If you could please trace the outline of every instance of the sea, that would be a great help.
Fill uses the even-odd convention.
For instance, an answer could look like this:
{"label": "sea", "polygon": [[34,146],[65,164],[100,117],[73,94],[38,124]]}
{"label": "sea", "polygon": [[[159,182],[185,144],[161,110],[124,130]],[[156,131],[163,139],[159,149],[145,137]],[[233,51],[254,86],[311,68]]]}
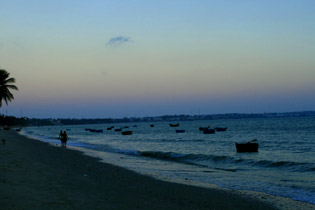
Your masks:
{"label": "sea", "polygon": [[[121,166],[140,173],[171,180],[189,180],[200,183],[216,185],[223,188],[261,192],[273,195],[285,197],[304,202],[315,204],[315,117],[287,117],[281,118],[233,119],[208,120],[200,121],[156,122],[148,122],[82,125],[40,126],[23,128],[22,134],[60,147],[59,130],[66,130],[69,136],[68,145],[72,148],[83,150],[88,154],[99,158],[106,162]],[[251,153],[238,153],[235,146],[235,142],[241,143],[256,139],[259,146],[259,151]],[[207,126],[213,127],[226,127],[227,131],[205,134],[198,128]],[[115,130],[120,128],[124,131],[132,131],[132,135],[124,135],[120,132]],[[90,132],[89,129],[96,129],[103,130],[103,132]],[[171,127],[170,124],[180,123],[178,127]],[[178,129],[186,131],[182,133],[175,133]],[[114,129],[106,130],[110,127]]]}

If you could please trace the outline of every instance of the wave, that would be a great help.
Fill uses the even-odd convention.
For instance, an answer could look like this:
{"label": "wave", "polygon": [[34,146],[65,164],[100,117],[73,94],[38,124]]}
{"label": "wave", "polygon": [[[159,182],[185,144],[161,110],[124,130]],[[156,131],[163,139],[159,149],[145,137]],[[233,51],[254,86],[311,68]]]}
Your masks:
{"label": "wave", "polygon": [[293,171],[306,172],[315,170],[315,167],[313,163],[305,163],[289,161],[275,161],[263,160],[259,160],[261,161],[256,161],[252,162],[252,165],[256,165],[256,166],[268,168],[283,169]]}
{"label": "wave", "polygon": [[205,160],[216,162],[233,162],[234,160],[234,158],[229,156],[218,156],[214,155],[194,154],[183,154],[171,152],[151,151],[141,151],[137,152],[142,156],[155,158],[162,159],[179,161],[183,162],[184,161],[207,161]]}
{"label": "wave", "polygon": [[[129,155],[146,157],[163,160],[179,162],[189,164],[208,167],[216,169],[220,169],[222,168],[217,168],[217,164],[222,164],[220,165],[226,164],[234,166],[249,166],[247,165],[272,169],[278,169],[280,168],[285,170],[294,171],[299,171],[306,172],[311,171],[311,172],[315,171],[315,165],[311,163],[303,163],[287,161],[279,161],[259,160],[235,158],[230,156],[221,155],[217,156],[218,155],[193,154],[182,154],[173,152],[151,151],[122,150],[116,150],[115,152]],[[234,172],[238,170],[233,167],[233,169],[223,169],[225,170]]]}

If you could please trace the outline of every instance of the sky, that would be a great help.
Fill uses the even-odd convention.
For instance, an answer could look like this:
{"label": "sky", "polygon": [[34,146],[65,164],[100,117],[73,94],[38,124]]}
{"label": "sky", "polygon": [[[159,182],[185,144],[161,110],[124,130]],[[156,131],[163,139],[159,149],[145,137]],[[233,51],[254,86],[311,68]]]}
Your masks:
{"label": "sky", "polygon": [[303,111],[315,110],[315,0],[126,0],[88,0],[84,1],[70,0],[0,0],[0,69],[6,69],[15,80],[20,91],[12,91],[16,99],[7,105],[0,107],[0,113],[21,117],[52,118],[112,118],[154,116],[174,114],[189,114],[248,113]]}

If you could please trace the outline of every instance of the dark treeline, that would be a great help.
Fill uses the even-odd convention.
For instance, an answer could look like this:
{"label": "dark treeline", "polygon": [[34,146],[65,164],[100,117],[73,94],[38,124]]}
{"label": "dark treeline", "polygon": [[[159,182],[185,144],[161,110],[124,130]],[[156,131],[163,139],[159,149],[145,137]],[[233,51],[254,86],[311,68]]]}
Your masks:
{"label": "dark treeline", "polygon": [[24,126],[41,125],[55,125],[51,120],[47,119],[34,119],[23,117],[24,118],[19,118],[12,116],[8,116],[0,115],[0,125],[3,126]]}
{"label": "dark treeline", "polygon": [[315,116],[315,111],[304,111],[302,112],[297,112],[275,113],[248,114],[236,113],[224,114],[202,115],[168,115],[153,117],[137,117],[116,119],[110,118],[88,119],[78,119],[74,118],[64,119],[52,119],[50,118],[46,119],[30,118],[22,117],[24,118],[19,118],[12,116],[8,116],[0,115],[0,126],[34,126],[57,125],[70,125],[93,124],[100,124],[123,123],[146,122],[173,121],[182,121],[205,120],[230,119],[236,119],[259,118],[264,118],[287,117],[296,117],[311,116]]}

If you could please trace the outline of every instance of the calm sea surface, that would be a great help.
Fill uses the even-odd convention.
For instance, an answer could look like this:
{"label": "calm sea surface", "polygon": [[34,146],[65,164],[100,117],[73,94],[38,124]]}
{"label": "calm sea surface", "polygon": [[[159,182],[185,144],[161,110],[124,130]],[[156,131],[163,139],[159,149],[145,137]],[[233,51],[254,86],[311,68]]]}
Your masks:
{"label": "calm sea surface", "polygon": [[[57,138],[60,130],[66,130],[70,138],[68,144],[74,146],[87,149],[93,154],[105,160],[143,173],[178,179],[187,179],[204,183],[215,184],[225,188],[251,190],[290,198],[315,204],[315,117],[299,117],[294,118],[249,119],[178,122],[180,127],[174,128],[169,126],[169,122],[111,124],[68,126],[58,126],[28,127],[23,130],[23,134],[38,139],[55,144],[61,144]],[[259,153],[237,153],[234,142],[245,142],[257,138],[259,145]],[[218,132],[206,135],[199,131],[199,127],[209,126],[214,127],[228,127],[227,132]],[[114,132],[115,128],[121,128],[132,131],[132,135],[124,136],[119,132]],[[95,133],[84,130],[85,128],[104,129],[103,133]],[[174,129],[183,129],[186,133],[176,133]],[[111,126],[115,126],[112,130],[106,130]],[[152,123],[155,127],[149,127]]]}

